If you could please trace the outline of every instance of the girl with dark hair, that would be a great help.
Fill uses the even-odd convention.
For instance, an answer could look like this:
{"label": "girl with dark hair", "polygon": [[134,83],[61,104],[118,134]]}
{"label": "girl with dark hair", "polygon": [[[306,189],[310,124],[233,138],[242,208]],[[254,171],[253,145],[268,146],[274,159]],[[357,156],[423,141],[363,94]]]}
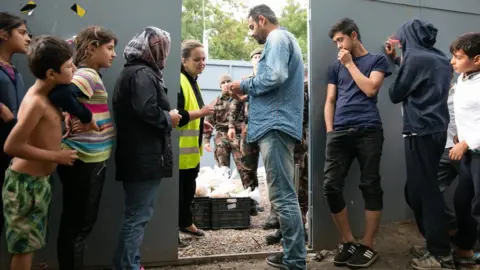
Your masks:
{"label": "girl with dark hair", "polygon": [[[14,15],[4,12],[0,12],[0,142],[1,146],[0,157],[0,188],[3,186],[4,179],[3,175],[10,163],[11,158],[3,150],[5,142],[12,129],[16,122],[16,118],[20,104],[26,92],[22,76],[12,64],[12,58],[14,54],[24,54],[26,53],[31,40],[27,30],[25,21]],[[3,207],[0,207],[0,237],[3,232],[4,220]]]}

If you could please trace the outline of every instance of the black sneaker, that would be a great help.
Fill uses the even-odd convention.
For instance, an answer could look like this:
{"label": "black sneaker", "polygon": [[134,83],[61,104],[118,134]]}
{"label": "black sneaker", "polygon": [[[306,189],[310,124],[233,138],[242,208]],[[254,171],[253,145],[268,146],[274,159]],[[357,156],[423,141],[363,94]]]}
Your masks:
{"label": "black sneaker", "polygon": [[364,245],[358,244],[355,252],[352,257],[348,260],[347,265],[348,267],[353,269],[366,268],[370,266],[376,261],[378,257],[378,253],[372,249]]}
{"label": "black sneaker", "polygon": [[449,270],[456,269],[456,267],[452,255],[444,257],[438,257],[434,256],[429,253],[427,253],[424,257],[420,258],[415,258],[411,260],[410,266],[415,269],[422,270]]}
{"label": "black sneaker", "polygon": [[267,230],[272,229],[280,229],[280,226],[278,218],[275,214],[270,214],[263,226],[263,229]]}
{"label": "black sneaker", "polygon": [[265,238],[267,246],[268,245],[273,245],[281,242],[282,237],[282,233],[278,228],[274,233],[268,234]]}
{"label": "black sneaker", "polygon": [[337,266],[346,266],[348,262],[353,255],[356,251],[357,247],[357,243],[346,242],[348,243],[343,243],[339,246],[338,251],[334,258],[334,265]]}
{"label": "black sneaker", "polygon": [[283,263],[283,254],[278,254],[280,255],[272,256],[267,257],[266,262],[267,264],[271,266],[279,269],[283,269],[287,270],[289,269],[288,266]]}

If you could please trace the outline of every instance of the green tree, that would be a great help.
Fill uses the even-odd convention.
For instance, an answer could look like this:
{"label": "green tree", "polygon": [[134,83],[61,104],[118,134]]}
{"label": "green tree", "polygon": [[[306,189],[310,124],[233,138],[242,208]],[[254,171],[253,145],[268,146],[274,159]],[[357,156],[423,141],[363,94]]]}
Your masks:
{"label": "green tree", "polygon": [[[182,23],[181,34],[182,40],[192,39],[202,41],[203,31],[203,15],[202,0],[183,0],[182,15],[181,19]],[[214,7],[208,0],[205,0],[205,14],[207,30],[210,25],[210,21],[209,18],[212,16]]]}
{"label": "green tree", "polygon": [[212,24],[212,30],[210,34],[209,44],[210,48],[210,58],[215,59],[244,60],[249,60],[249,55],[252,50],[258,46],[255,40],[248,37],[248,27],[246,18],[239,19],[235,19],[235,14],[241,14],[246,13],[246,8],[240,1],[228,0],[224,0],[223,2],[215,7]]}
{"label": "green tree", "polygon": [[[256,41],[248,36],[248,31],[247,18],[239,18],[237,14],[247,14],[247,7],[239,0],[218,0],[214,6],[209,0],[205,0],[205,26],[208,30],[209,42],[209,58],[213,59],[238,60],[249,60],[249,54],[254,48],[259,47]],[[297,1],[291,0],[287,0],[287,4],[283,12],[279,17],[279,24],[296,36],[302,50],[304,58],[306,60],[307,48],[307,10],[300,5]],[[189,39],[195,39],[203,42],[203,19],[202,0],[183,0],[182,23],[182,40]]]}
{"label": "green tree", "polygon": [[307,9],[302,7],[297,1],[291,0],[287,0],[287,4],[279,18],[280,25],[284,27],[296,37],[301,48],[304,60],[308,59],[307,58],[308,39],[307,22]]}

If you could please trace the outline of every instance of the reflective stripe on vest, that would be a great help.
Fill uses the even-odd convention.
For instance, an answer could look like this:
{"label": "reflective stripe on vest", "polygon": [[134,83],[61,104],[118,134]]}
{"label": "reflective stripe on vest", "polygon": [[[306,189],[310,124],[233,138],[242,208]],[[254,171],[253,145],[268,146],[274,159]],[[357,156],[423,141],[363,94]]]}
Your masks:
{"label": "reflective stripe on vest", "polygon": [[[200,144],[199,146],[200,126],[200,118],[191,121],[182,127],[176,127],[180,131],[179,146],[179,169],[188,169],[195,168],[200,162],[200,158],[202,154],[202,149]],[[184,109],[187,111],[194,111],[200,109],[193,89],[187,77],[181,73],[180,84],[185,101]],[[198,84],[197,85],[200,92]]]}

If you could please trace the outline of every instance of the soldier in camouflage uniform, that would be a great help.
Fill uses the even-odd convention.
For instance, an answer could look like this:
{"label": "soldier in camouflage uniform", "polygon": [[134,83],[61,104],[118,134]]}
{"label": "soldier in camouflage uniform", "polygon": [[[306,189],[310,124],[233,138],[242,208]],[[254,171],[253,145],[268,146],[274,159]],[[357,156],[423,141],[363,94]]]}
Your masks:
{"label": "soldier in camouflage uniform", "polygon": [[[243,183],[248,179],[243,165],[242,164],[242,154],[240,150],[240,138],[234,140],[230,140],[227,135],[230,124],[229,119],[232,99],[229,94],[228,89],[226,89],[225,85],[233,80],[229,75],[222,75],[220,78],[220,86],[222,90],[221,96],[217,97],[217,101],[215,103],[215,111],[213,115],[208,116],[205,120],[211,124],[217,132],[214,141],[215,145],[214,156],[218,167],[226,166],[226,167],[230,168],[230,157],[233,153],[233,158]],[[203,136],[205,150],[211,152],[212,148],[210,143],[213,131],[206,132]],[[231,125],[239,134],[241,131],[241,122],[237,122]]]}
{"label": "soldier in camouflage uniform", "polygon": [[[299,165],[300,172],[299,173],[299,182],[298,199],[302,214],[303,223],[306,224],[306,214],[308,210],[308,134],[309,112],[308,103],[309,105],[308,82],[308,70],[305,66],[304,95],[304,104],[303,127],[303,132],[302,141],[296,144],[294,150],[294,163]],[[266,240],[267,244],[275,244],[280,242],[282,238],[281,232],[279,229],[273,233],[266,236]],[[278,222],[278,218],[272,208],[271,215],[264,226],[266,228],[270,228]],[[307,234],[305,234],[305,235],[307,239]]]}
{"label": "soldier in camouflage uniform", "polygon": [[[247,143],[246,135],[248,124],[248,98],[246,95],[241,97],[236,97],[231,104],[230,125],[228,135],[231,140],[235,138],[240,139],[240,143],[242,155],[242,162],[247,176],[243,186],[250,186],[253,190],[258,187],[258,182],[257,171],[260,151],[257,143]],[[254,76],[256,71],[258,60],[264,49],[258,48],[253,51],[250,56],[254,69],[254,73],[249,77]],[[252,215],[256,215],[256,212],[262,212],[263,208],[256,203],[252,210]],[[242,123],[241,133],[236,132],[236,130],[232,128],[235,123]]]}

